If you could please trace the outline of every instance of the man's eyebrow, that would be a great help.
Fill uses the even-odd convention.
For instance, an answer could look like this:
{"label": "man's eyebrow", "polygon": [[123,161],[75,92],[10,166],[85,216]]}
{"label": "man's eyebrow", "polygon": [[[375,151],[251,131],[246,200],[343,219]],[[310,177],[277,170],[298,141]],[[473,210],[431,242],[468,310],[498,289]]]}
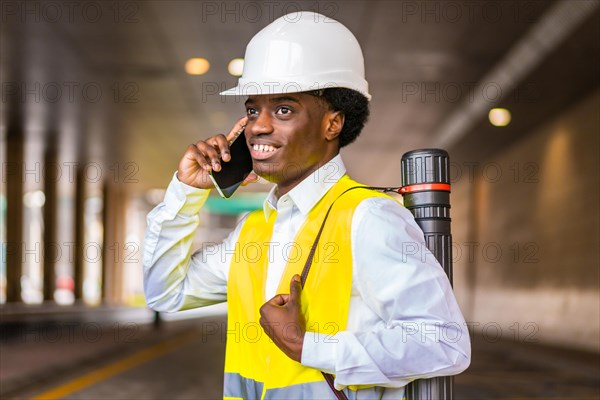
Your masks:
{"label": "man's eyebrow", "polygon": [[273,98],[272,99],[271,97],[270,102],[273,103],[284,101],[289,101],[297,103],[300,103],[299,99],[295,97],[291,96],[281,96]]}
{"label": "man's eyebrow", "polygon": [[[287,95],[285,96],[281,96],[272,98],[268,101],[271,103],[276,103],[284,101],[290,101],[299,104],[300,102],[298,98],[291,96]],[[247,108],[247,106],[255,104],[254,100],[250,98],[248,98],[245,102],[244,104]]]}

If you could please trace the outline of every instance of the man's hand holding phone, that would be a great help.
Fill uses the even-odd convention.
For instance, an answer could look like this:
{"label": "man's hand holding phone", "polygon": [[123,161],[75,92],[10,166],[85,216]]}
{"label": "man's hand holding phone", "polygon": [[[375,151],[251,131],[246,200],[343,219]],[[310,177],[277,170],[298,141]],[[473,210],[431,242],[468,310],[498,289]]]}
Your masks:
{"label": "man's hand holding phone", "polygon": [[[213,171],[217,173],[223,170],[226,163],[230,162],[232,158],[230,145],[238,136],[242,134],[248,119],[247,117],[243,117],[235,124],[230,132],[226,136],[221,134],[199,141],[195,144],[189,145],[179,164],[177,175],[178,179],[185,184],[199,188],[208,189],[216,187],[210,175]],[[251,171],[241,182],[242,185],[255,181],[259,178]],[[244,137],[239,138],[244,141],[243,145],[246,146]]]}

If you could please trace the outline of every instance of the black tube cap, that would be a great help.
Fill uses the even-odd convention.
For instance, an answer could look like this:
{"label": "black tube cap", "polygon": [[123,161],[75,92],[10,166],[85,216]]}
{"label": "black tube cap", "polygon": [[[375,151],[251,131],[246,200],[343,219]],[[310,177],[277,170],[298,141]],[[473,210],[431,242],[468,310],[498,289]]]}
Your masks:
{"label": "black tube cap", "polygon": [[402,186],[429,183],[443,183],[450,184],[450,174],[449,155],[445,150],[439,149],[420,149],[408,152],[403,155],[401,161]]}

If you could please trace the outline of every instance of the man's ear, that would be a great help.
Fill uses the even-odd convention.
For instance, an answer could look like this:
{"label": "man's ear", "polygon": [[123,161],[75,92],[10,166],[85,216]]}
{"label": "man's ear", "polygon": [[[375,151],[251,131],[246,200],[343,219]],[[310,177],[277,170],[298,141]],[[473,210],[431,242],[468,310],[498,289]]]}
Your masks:
{"label": "man's ear", "polygon": [[327,141],[332,141],[339,137],[343,127],[345,119],[344,114],[340,111],[328,111],[326,117],[326,128],[325,137]]}

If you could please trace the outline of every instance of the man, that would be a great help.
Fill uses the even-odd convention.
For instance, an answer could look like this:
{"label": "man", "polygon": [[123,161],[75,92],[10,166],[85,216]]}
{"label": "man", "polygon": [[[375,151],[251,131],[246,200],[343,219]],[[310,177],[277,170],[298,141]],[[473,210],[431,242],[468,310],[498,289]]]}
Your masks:
{"label": "man", "polygon": [[[224,391],[225,398],[308,399],[335,398],[333,386],[351,398],[402,398],[405,385],[416,378],[456,374],[466,369],[470,361],[470,345],[466,325],[454,297],[448,279],[434,257],[425,249],[423,234],[408,211],[390,197],[368,189],[346,190],[359,185],[348,177],[338,149],[354,141],[367,121],[369,96],[361,48],[351,32],[338,22],[314,13],[302,12],[287,15],[271,23],[253,38],[246,49],[244,72],[236,87],[222,94],[246,95],[246,116],[238,121],[227,136],[217,135],[188,147],[162,202],[149,214],[144,253],[145,290],[148,304],[157,311],[175,311],[228,301],[228,334]],[[198,214],[212,186],[207,173],[230,161],[229,142],[244,128],[256,174],[276,184],[264,203],[264,209],[246,216],[224,242],[211,251],[191,253],[192,236],[198,225]],[[302,283],[300,277],[318,233],[319,240],[309,272]],[[401,252],[408,245],[420,244],[423,253],[413,256]],[[323,373],[336,375],[330,387]],[[329,221],[322,222],[330,208]]]}

